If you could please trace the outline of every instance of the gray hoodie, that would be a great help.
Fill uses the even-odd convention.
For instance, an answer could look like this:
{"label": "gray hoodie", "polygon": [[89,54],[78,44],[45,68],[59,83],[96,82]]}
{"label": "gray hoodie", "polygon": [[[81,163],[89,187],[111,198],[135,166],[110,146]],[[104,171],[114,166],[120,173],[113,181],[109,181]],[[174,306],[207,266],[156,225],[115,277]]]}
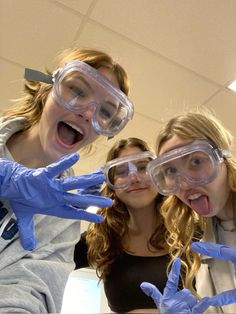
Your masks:
{"label": "gray hoodie", "polygon": [[[36,249],[32,252],[27,251],[22,248],[19,239],[15,216],[10,207],[8,201],[0,198],[0,313],[60,313],[64,290],[69,274],[74,268],[73,255],[75,243],[77,243],[80,237],[80,223],[79,221],[41,215],[34,215],[35,232],[37,243]],[[12,158],[6,146],[6,142],[10,136],[21,129],[24,118],[17,118],[9,121],[0,120],[0,157]]]}

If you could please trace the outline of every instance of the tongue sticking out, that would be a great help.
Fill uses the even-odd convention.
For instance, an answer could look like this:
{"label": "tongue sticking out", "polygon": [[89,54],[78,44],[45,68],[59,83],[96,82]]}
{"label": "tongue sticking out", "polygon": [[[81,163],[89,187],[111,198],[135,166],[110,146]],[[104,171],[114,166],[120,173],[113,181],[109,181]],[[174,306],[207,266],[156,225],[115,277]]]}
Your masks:
{"label": "tongue sticking out", "polygon": [[190,200],[190,205],[198,214],[203,215],[208,215],[211,211],[210,207],[209,206],[208,198],[205,196],[200,196],[199,198],[192,200]]}
{"label": "tongue sticking out", "polygon": [[83,138],[83,135],[73,128],[68,125],[68,124],[61,122],[58,125],[58,133],[61,140],[64,144],[68,145],[72,145],[79,141]]}

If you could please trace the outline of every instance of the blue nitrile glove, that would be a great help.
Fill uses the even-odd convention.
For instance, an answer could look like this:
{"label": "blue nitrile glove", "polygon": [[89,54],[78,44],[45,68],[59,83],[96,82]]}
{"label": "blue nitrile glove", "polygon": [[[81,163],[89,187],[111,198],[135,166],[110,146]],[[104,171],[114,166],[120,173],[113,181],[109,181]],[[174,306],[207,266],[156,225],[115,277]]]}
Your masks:
{"label": "blue nitrile glove", "polygon": [[[81,195],[101,195],[101,191],[102,183],[99,183],[99,184],[88,186],[90,187],[80,188],[82,189],[77,189],[77,193]],[[99,169],[91,173],[90,174],[90,175],[94,175],[101,174],[103,173],[101,169]]]}
{"label": "blue nitrile glove", "polygon": [[206,309],[210,306],[221,306],[234,303],[236,302],[236,289],[225,291],[216,295],[212,297],[204,297],[199,302],[189,289],[182,289],[181,291],[177,291],[180,269],[180,259],[175,259],[173,263],[163,295],[160,292],[155,286],[149,283],[144,282],[141,284],[141,288],[145,294],[151,297],[160,311],[160,314],[173,314],[177,313],[190,314],[203,314]]}
{"label": "blue nitrile glove", "polygon": [[[224,245],[209,242],[205,242],[199,241],[201,242],[194,242],[191,244],[191,248],[201,254],[212,257],[218,259],[222,259],[231,261],[234,265],[235,271],[236,269],[236,248]],[[236,303],[236,289],[231,290],[225,291],[211,298],[206,297],[201,300],[202,304],[199,304],[199,309],[206,308],[211,305],[216,306],[220,306],[233,303]]]}
{"label": "blue nitrile glove", "polygon": [[102,222],[103,216],[87,212],[83,209],[91,205],[102,207],[111,206],[112,202],[111,198],[89,195],[80,195],[73,193],[68,193],[67,191],[91,186],[102,183],[106,177],[102,174],[88,175],[54,178],[77,162],[79,157],[78,153],[75,153],[61,158],[47,167],[35,169],[29,169],[13,161],[6,159],[0,159],[0,196],[8,199],[16,216],[19,230],[20,239],[23,247],[28,250],[34,250],[36,243],[34,233],[33,214],[40,214],[54,216],[71,219],[79,219],[94,222]]}
{"label": "blue nitrile glove", "polygon": [[141,283],[141,288],[145,294],[151,297],[160,311],[160,314],[177,314],[175,313],[191,314],[193,306],[197,303],[197,298],[193,295],[191,291],[185,288],[179,291],[178,292],[179,277],[181,265],[181,262],[179,258],[176,258],[173,263],[170,273],[169,273],[167,282],[162,295],[159,290],[159,289],[152,284],[145,282]]}
{"label": "blue nitrile glove", "polygon": [[208,309],[209,306],[221,306],[234,303],[236,302],[236,289],[231,289],[233,290],[224,291],[212,297],[205,297],[200,300],[193,308],[192,310],[192,314],[200,314],[204,313],[204,311]]}
{"label": "blue nitrile glove", "polygon": [[201,254],[215,258],[219,259],[223,259],[231,261],[234,263],[235,266],[236,262],[236,248],[234,247],[230,247],[225,245],[217,244],[209,242],[194,242],[191,244],[191,248]]}

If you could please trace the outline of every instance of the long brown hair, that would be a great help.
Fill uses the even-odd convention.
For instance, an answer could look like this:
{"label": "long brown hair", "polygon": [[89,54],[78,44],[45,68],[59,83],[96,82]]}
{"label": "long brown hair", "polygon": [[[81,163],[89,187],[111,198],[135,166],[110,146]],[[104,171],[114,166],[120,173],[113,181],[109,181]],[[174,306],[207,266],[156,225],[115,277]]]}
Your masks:
{"label": "long brown hair", "polygon": [[[113,205],[110,207],[101,209],[97,212],[104,216],[104,221],[99,224],[90,224],[87,233],[86,239],[88,246],[88,258],[90,265],[96,268],[97,274],[102,280],[109,272],[111,265],[117,257],[123,252],[122,241],[123,237],[127,234],[128,228],[129,213],[124,203],[119,200],[113,190],[106,186],[103,194],[113,199]],[[165,247],[165,229],[162,218],[159,212],[160,203],[162,200],[162,196],[158,194],[156,198],[156,229],[149,240],[148,244],[158,250],[163,250]],[[139,138],[129,138],[127,139],[123,139],[117,142],[110,150],[107,157],[107,161],[117,158],[122,150],[128,147],[137,147],[141,149],[141,151],[148,151],[150,150],[147,144]]]}

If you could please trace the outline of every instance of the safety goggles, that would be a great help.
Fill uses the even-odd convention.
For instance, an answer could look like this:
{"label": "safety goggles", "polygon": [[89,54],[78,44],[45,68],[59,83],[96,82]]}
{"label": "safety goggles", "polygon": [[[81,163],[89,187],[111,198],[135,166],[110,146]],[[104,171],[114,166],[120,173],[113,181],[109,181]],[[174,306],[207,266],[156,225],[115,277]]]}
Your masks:
{"label": "safety goggles", "polygon": [[111,189],[116,190],[120,190],[127,189],[131,183],[132,176],[136,176],[139,181],[144,181],[152,184],[147,172],[147,166],[150,161],[155,159],[156,155],[150,151],[146,151],[140,153],[129,155],[123,157],[117,158],[106,163],[104,167],[103,166],[103,171],[106,177],[106,182]]}
{"label": "safety goggles", "polygon": [[219,165],[223,162],[223,158],[231,155],[229,151],[216,148],[208,142],[204,140],[195,140],[194,142],[172,150],[158,157],[147,165],[147,170],[152,180],[153,184],[155,184],[159,192],[164,195],[175,194],[178,190],[182,181],[184,181],[190,185],[200,185],[209,183],[215,179],[219,170]]}
{"label": "safety goggles", "polygon": [[52,93],[52,97],[56,102],[70,111],[78,114],[89,108],[93,113],[92,123],[93,127],[97,133],[108,137],[112,137],[121,131],[132,117],[134,112],[133,105],[129,99],[121,90],[117,88],[104,76],[97,70],[86,63],[81,61],[72,61],[67,63],[64,67],[57,70],[50,76],[31,69],[25,69],[25,79],[33,81],[38,81],[53,84]]}

